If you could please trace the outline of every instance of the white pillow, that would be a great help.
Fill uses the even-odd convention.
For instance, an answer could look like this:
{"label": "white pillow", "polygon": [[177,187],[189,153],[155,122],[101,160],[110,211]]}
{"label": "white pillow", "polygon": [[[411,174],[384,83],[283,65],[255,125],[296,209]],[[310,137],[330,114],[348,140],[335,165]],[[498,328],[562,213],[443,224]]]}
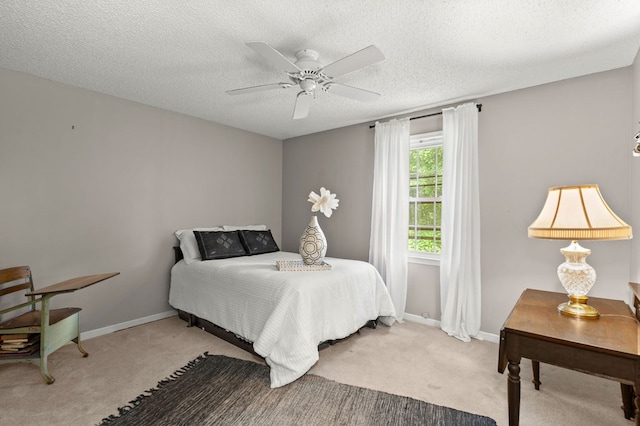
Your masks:
{"label": "white pillow", "polygon": [[201,231],[224,231],[223,227],[214,227],[212,228],[199,228],[178,230],[174,233],[180,242],[180,246],[185,263],[188,264],[195,260],[201,260],[201,256],[195,236],[193,232],[194,230]]}
{"label": "white pillow", "polygon": [[267,230],[267,226],[265,225],[246,225],[242,226],[228,225],[224,225],[223,227],[225,231],[247,230]]}

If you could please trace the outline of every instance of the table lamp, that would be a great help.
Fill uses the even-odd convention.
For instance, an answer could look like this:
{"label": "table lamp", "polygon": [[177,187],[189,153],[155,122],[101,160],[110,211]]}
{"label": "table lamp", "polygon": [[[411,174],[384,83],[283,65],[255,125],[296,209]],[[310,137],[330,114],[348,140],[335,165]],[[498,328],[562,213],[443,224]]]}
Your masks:
{"label": "table lamp", "polygon": [[570,245],[560,250],[567,260],[557,268],[558,277],[569,296],[569,301],[559,305],[558,310],[563,314],[580,318],[598,319],[599,315],[598,311],[587,303],[588,299],[587,295],[596,280],[595,270],[586,262],[586,258],[592,251],[583,247],[576,240],[616,240],[632,238],[632,228],[617,216],[609,207],[604,200],[597,185],[583,185],[577,186],[553,187],[549,189],[546,201],[539,216],[528,228],[529,238],[572,240]]}

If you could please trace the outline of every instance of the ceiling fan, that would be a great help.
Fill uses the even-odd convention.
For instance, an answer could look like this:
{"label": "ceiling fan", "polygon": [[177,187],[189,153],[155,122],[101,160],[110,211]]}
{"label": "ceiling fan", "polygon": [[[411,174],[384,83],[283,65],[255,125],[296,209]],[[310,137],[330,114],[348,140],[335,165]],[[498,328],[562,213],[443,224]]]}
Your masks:
{"label": "ceiling fan", "polygon": [[319,52],[309,49],[303,49],[296,52],[296,61],[292,62],[265,42],[258,41],[246,43],[246,45],[269,61],[278,68],[285,71],[290,81],[249,87],[226,91],[230,96],[274,89],[282,89],[299,88],[293,114],[293,119],[301,119],[308,116],[312,101],[315,97],[315,91],[318,87],[325,92],[365,102],[376,100],[381,94],[370,91],[334,82],[334,78],[381,61],[386,58],[376,46],[372,45],[325,66],[319,62]]}

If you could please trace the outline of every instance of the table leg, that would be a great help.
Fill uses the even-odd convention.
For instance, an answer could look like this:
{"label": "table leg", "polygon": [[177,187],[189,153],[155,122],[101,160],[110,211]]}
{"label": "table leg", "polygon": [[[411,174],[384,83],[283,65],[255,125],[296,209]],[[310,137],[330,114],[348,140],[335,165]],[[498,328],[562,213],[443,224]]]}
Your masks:
{"label": "table leg", "polygon": [[515,362],[510,360],[508,366],[508,400],[509,422],[509,426],[519,426],[520,397],[521,390],[520,375],[520,367],[519,362]]}
{"label": "table leg", "polygon": [[533,360],[532,359],[533,380],[534,385],[536,390],[539,390],[541,385],[540,378],[540,368],[539,361]]}
{"label": "table leg", "polygon": [[634,418],[635,414],[634,393],[633,386],[621,383],[621,391],[623,404],[622,408],[624,413],[625,419],[629,420]]}

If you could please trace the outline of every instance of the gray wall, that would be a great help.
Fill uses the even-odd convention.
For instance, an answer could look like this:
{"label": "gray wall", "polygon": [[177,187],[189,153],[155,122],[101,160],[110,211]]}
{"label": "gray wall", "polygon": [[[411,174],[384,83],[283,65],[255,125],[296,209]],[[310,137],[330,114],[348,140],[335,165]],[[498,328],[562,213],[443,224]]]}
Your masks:
{"label": "gray wall", "polygon": [[[323,186],[336,193],[340,203],[330,219],[319,213],[318,220],[327,238],[328,244],[327,256],[368,261],[371,217],[374,151],[374,129],[369,128],[371,123],[357,125],[285,140],[283,146],[283,249],[289,251],[298,251],[298,239],[312,216],[310,203],[306,201],[310,191],[318,191]],[[440,303],[432,295],[439,290],[439,269],[419,264],[409,264],[409,296],[407,300],[407,312],[416,314],[429,313],[430,317],[439,317]],[[412,134],[435,131],[443,128],[441,115],[427,119],[410,121]]]}
{"label": "gray wall", "polygon": [[[497,333],[519,295],[526,287],[563,292],[555,271],[564,258],[558,251],[569,242],[528,239],[526,229],[540,211],[549,186],[591,183],[599,184],[604,197],[617,214],[633,225],[630,197],[630,161],[629,130],[632,119],[630,91],[634,69],[630,67],[478,99],[484,106],[479,118],[479,138],[482,239],[482,331]],[[283,246],[289,250],[295,250],[297,240],[311,213],[305,202],[307,192],[324,185],[339,194],[340,206],[331,219],[321,218],[321,225],[326,232],[329,244],[328,255],[366,259],[368,251],[373,161],[373,131],[366,124],[283,141]],[[588,261],[596,268],[598,279],[591,295],[627,300],[631,241],[585,242],[593,252]],[[410,264],[407,312],[418,315],[428,312],[431,317],[439,319],[439,273],[437,267]],[[441,128],[441,118],[427,118],[412,121],[412,134]]]}
{"label": "gray wall", "polygon": [[61,295],[52,299],[52,304],[83,307],[81,327],[84,332],[168,311],[168,282],[173,259],[174,231],[180,228],[226,224],[264,223],[271,227],[278,243],[281,236],[282,141],[15,72],[0,69],[0,268],[19,265],[31,265],[38,288],[75,276],[114,271],[122,272],[120,276],[69,295]]}
{"label": "gray wall", "polygon": [[[548,188],[552,186],[597,183],[607,203],[619,216],[632,225],[638,224],[631,212],[629,170],[632,159],[629,146],[631,68],[620,69],[481,99],[484,107],[479,120],[482,264],[482,329],[496,334],[523,289],[530,288],[564,292],[556,274],[556,267],[565,260],[558,250],[568,245],[568,241],[527,239],[527,227],[538,215],[544,202]],[[598,277],[590,295],[630,301],[628,287],[631,241],[582,242],[593,251],[587,260],[596,270]]]}
{"label": "gray wall", "polygon": [[[329,241],[328,256],[368,259],[374,131],[364,124],[282,141],[21,74],[0,69],[0,229],[0,267],[31,264],[38,287],[74,276],[120,270],[121,276],[78,292],[53,298],[55,306],[75,305],[83,308],[82,330],[91,330],[167,311],[168,277],[172,261],[173,231],[177,228],[235,223],[267,223],[283,249],[296,252],[298,239],[311,215],[307,194],[324,186],[337,193],[341,204],[330,219],[318,216]],[[476,100],[484,104],[479,123],[482,219],[483,331],[496,333],[524,287],[562,291],[554,270],[563,259],[558,250],[566,243],[527,239],[526,228],[541,209],[548,186],[597,182],[610,206],[633,226],[640,211],[640,200],[632,191],[631,182],[640,179],[640,160],[630,156],[631,138],[640,127],[640,63],[636,58],[635,66]],[[640,241],[585,242],[594,251],[589,260],[599,274],[592,295],[630,300],[626,284],[629,278],[640,280],[637,258]],[[439,318],[438,267],[410,264],[407,312]],[[412,121],[412,134],[441,128],[440,117]]]}
{"label": "gray wall", "polygon": [[327,256],[364,260],[368,260],[371,200],[373,150],[372,143],[366,143],[373,134],[373,130],[369,130],[367,125],[358,125],[287,140],[283,142],[283,222],[283,232],[282,249],[289,251],[298,251],[298,240],[312,216],[311,203],[307,201],[309,192],[314,191],[318,194],[323,186],[337,195],[340,204],[329,219],[322,214],[318,214],[318,221],[327,238],[328,244]]}

